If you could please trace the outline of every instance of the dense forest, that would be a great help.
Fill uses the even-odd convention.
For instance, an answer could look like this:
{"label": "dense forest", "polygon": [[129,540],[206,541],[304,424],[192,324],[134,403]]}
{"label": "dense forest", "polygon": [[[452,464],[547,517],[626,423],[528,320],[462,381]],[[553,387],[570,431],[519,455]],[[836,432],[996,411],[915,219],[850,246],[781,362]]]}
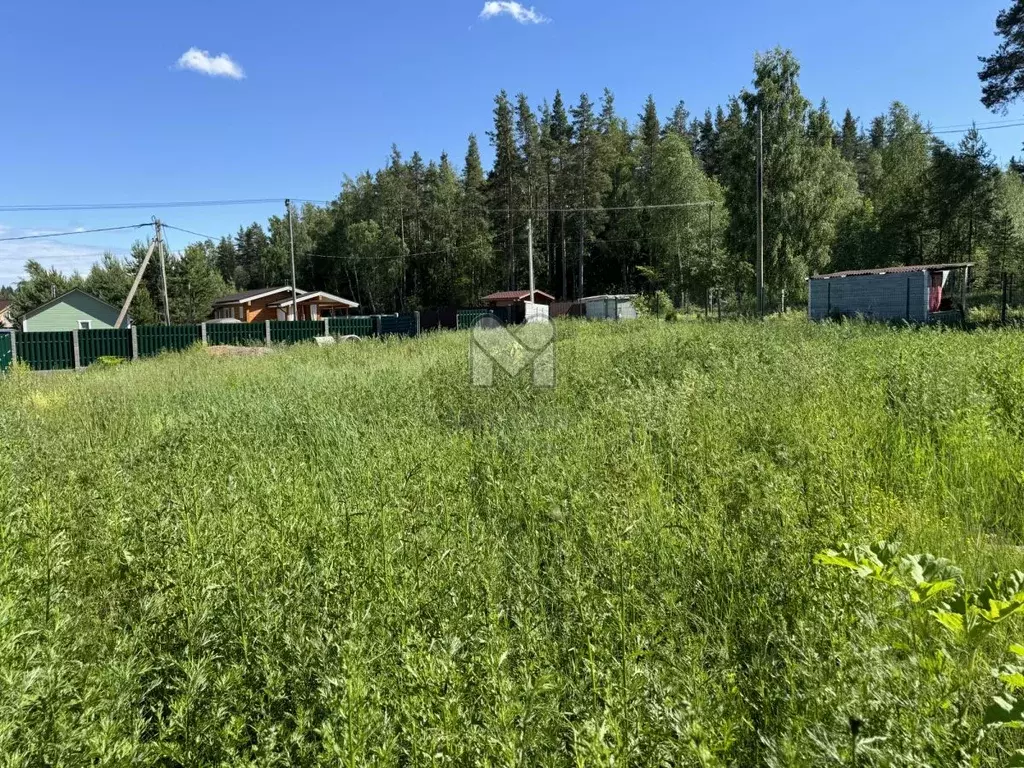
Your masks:
{"label": "dense forest", "polygon": [[[498,93],[494,103],[493,130],[486,135],[495,156],[492,169],[484,170],[478,137],[471,135],[460,164],[444,153],[435,161],[394,148],[386,168],[345,179],[339,196],[328,205],[303,204],[295,208],[294,233],[298,287],[328,290],[355,299],[369,312],[476,304],[483,293],[527,285],[528,221],[532,221],[536,285],[564,299],[600,293],[665,291],[675,302],[700,301],[714,287],[739,300],[753,296],[758,133],[763,130],[766,295],[771,307],[784,290],[795,299],[806,293],[805,277],[816,272],[900,264],[976,261],[978,285],[996,285],[1004,272],[1024,273],[1024,165],[998,166],[976,127],[951,137],[932,132],[908,106],[895,101],[886,113],[862,122],[847,109],[838,121],[825,101],[812,105],[799,89],[799,63],[791,52],[779,49],[755,56],[753,84],[713,111],[691,116],[682,100],[666,113],[649,97],[634,121],[623,116],[608,89],[597,104],[586,94],[568,104],[559,91],[536,107],[525,94]],[[221,292],[290,283],[288,219],[283,212],[263,225],[254,223],[218,240],[191,243],[168,267],[173,321],[205,318],[211,299]],[[115,303],[122,300],[146,245],[139,242],[125,262],[108,256],[85,277],[66,277],[33,263],[15,301],[22,310],[76,283]],[[139,323],[157,319],[157,271],[151,269],[132,310]],[[983,99],[988,107],[1002,107],[1016,97],[1012,87],[991,95],[998,73],[990,75]]]}

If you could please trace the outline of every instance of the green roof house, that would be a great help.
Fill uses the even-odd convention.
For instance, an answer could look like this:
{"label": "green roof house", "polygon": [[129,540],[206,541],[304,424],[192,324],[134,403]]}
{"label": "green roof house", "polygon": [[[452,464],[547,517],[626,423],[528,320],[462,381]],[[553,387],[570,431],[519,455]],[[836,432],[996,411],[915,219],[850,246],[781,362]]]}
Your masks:
{"label": "green roof house", "polygon": [[[119,309],[79,289],[74,289],[24,314],[21,318],[22,331],[66,331],[88,329],[105,329],[114,328],[120,311]],[[126,321],[126,328],[131,321]]]}

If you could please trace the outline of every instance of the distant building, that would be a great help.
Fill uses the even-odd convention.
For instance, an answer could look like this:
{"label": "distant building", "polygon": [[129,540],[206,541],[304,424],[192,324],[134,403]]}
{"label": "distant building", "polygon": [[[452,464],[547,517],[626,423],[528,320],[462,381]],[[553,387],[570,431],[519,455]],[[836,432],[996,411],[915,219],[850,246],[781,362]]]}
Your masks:
{"label": "distant building", "polygon": [[966,311],[966,287],[972,262],[900,266],[865,270],[855,270],[812,276],[809,280],[809,317],[813,320],[822,320],[827,318],[860,316],[880,320],[904,320],[915,323],[922,323],[962,319]]}
{"label": "distant building", "polygon": [[[213,303],[213,319],[236,319],[242,322],[261,322],[265,320],[291,320],[293,299],[291,286],[255,289],[218,298]],[[359,307],[359,303],[321,291],[308,292],[296,289],[297,298],[298,320],[315,320],[327,317],[344,315]]]}
{"label": "distant building", "polygon": [[[300,293],[296,302],[299,320],[316,320],[328,317],[338,317],[348,315],[350,311],[359,307],[359,303],[322,291]],[[290,319],[293,301],[290,296],[283,300],[271,305],[278,313],[278,319]]]}
{"label": "distant building", "polygon": [[[106,329],[115,328],[120,309],[79,289],[74,289],[45,303],[21,316],[21,328],[25,332]],[[127,327],[131,324],[129,318],[123,326]]]}
{"label": "distant building", "polygon": [[11,317],[11,301],[0,299],[0,328],[13,328],[13,321]]}
{"label": "distant building", "polygon": [[579,303],[584,306],[584,314],[587,319],[610,319],[614,320],[629,319],[636,319],[638,315],[634,302],[635,295],[605,295],[593,296],[580,299]]}
{"label": "distant building", "polygon": [[[486,296],[482,297],[482,301],[489,307],[510,307],[517,304],[524,304],[530,301],[530,292],[527,288],[526,290],[502,291],[493,293]],[[534,303],[549,305],[555,301],[555,297],[543,291],[538,290],[534,290]]]}

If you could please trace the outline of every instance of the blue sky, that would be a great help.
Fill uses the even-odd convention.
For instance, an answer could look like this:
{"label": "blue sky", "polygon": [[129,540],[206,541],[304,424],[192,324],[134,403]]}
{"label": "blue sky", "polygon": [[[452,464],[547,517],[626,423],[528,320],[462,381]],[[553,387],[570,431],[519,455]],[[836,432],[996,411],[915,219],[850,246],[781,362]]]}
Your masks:
{"label": "blue sky", "polygon": [[[570,102],[586,89],[596,101],[605,85],[614,90],[620,113],[634,117],[650,92],[665,115],[681,97],[694,113],[715,106],[750,83],[753,53],[779,45],[793,49],[802,64],[801,88],[815,102],[826,96],[838,120],[847,106],[866,123],[898,98],[936,127],[998,120],[979,104],[978,57],[995,49],[994,17],[1009,0],[866,0],[854,4],[810,0],[699,2],[692,0],[535,0],[540,24],[502,12],[483,19],[484,0],[373,3],[180,0],[172,4],[120,0],[90,3],[55,0],[0,5],[0,205],[284,197],[326,199],[336,195],[343,177],[383,165],[393,141],[405,152],[437,157],[443,149],[461,164],[470,131],[485,139],[497,90],[524,91],[536,105],[559,88]],[[170,224],[217,235],[280,211],[273,204],[227,208],[18,213],[0,212],[0,236],[139,223],[156,214]],[[24,260],[33,255],[49,265],[86,272],[98,251],[127,249],[132,234],[106,233],[49,241],[0,242],[0,285],[19,279]],[[1020,151],[1024,128],[988,131],[985,136],[1001,161]],[[193,63],[231,70],[217,55],[224,53],[245,77],[215,76],[175,65],[192,48],[208,52],[212,62],[192,53]],[[171,232],[170,245],[180,249],[188,236]],[[1008,118],[1021,116],[1024,105],[1011,108]]]}

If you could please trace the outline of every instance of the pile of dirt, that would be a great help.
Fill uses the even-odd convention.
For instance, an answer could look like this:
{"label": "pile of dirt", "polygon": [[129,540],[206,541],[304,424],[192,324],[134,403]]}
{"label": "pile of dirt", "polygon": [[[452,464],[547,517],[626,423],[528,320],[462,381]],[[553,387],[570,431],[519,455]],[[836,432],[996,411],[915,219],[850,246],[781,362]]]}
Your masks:
{"label": "pile of dirt", "polygon": [[272,348],[256,346],[240,346],[220,345],[206,346],[207,353],[215,357],[230,356],[259,356],[273,353]]}

